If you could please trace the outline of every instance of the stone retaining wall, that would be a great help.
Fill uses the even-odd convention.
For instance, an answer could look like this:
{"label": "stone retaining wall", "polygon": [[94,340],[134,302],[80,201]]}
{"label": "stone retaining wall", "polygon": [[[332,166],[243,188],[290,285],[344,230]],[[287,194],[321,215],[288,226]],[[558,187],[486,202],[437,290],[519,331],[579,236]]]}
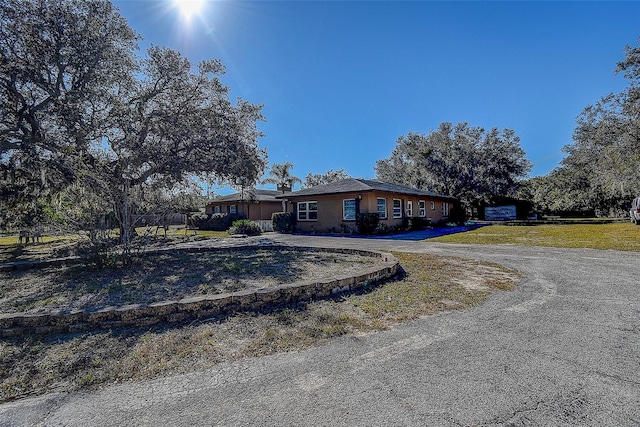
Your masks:
{"label": "stone retaining wall", "polygon": [[[337,294],[356,291],[364,287],[395,276],[399,267],[399,261],[391,254],[351,249],[333,249],[302,247],[274,246],[258,246],[258,249],[311,251],[353,254],[381,258],[382,262],[377,266],[368,268],[354,275],[337,275],[333,278],[313,281],[305,281],[273,287],[222,294],[200,296],[171,301],[74,311],[43,314],[0,314],[0,337],[4,338],[29,334],[38,334],[76,332],[98,329],[107,329],[130,326],[146,326],[158,323],[183,321],[190,319],[203,319],[240,311],[255,310],[297,302],[324,298]],[[228,248],[189,248],[180,251],[216,251],[245,250],[249,246]]]}

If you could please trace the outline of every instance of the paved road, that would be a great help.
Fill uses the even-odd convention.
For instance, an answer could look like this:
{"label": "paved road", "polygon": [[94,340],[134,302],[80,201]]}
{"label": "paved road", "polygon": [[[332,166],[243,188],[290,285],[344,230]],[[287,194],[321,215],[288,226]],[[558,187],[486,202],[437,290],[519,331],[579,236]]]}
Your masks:
{"label": "paved road", "polygon": [[145,382],[113,385],[91,393],[57,394],[0,405],[0,425],[198,426],[202,425],[327,426],[552,426],[640,426],[640,254],[608,251],[491,246],[449,245],[422,242],[278,236],[278,240],[308,245],[355,246],[463,256],[499,262],[526,272],[526,278],[516,291],[500,293],[478,308],[417,320],[385,332],[363,336],[339,338],[320,348],[221,365],[208,371]]}

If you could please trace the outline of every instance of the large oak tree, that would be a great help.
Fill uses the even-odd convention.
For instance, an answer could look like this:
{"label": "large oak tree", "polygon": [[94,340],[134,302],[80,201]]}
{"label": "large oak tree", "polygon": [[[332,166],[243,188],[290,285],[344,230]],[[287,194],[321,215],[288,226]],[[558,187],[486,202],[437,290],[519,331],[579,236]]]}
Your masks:
{"label": "large oak tree", "polygon": [[97,166],[87,172],[87,179],[93,183],[97,191],[113,202],[113,208],[120,222],[122,234],[131,232],[133,223],[132,194],[147,187],[171,188],[176,182],[207,172],[213,174],[220,183],[232,182],[239,177],[254,183],[261,176],[266,164],[266,154],[256,146],[260,133],[255,123],[262,118],[260,107],[241,100],[232,105],[228,97],[228,90],[216,76],[224,71],[220,61],[206,61],[199,64],[197,73],[193,71],[191,63],[175,51],[164,48],[152,47],[139,72],[144,76],[126,90],[127,96],[121,96],[113,108],[112,119],[115,125],[111,132],[90,150]]}
{"label": "large oak tree", "polygon": [[640,194],[640,46],[625,48],[625,58],[617,65],[616,72],[621,73],[629,82],[627,88],[619,94],[608,94],[592,105],[587,106],[578,117],[572,143],[563,148],[567,155],[558,167],[545,177],[529,183],[530,191],[538,195],[534,200],[539,209],[554,211],[586,212],[604,216],[613,216],[625,214],[631,200]]}
{"label": "large oak tree", "polygon": [[340,181],[351,177],[342,167],[341,169],[335,170],[331,169],[323,174],[315,174],[310,172],[305,178],[303,185],[304,188],[308,188],[320,185],[328,184]]}
{"label": "large oak tree", "polygon": [[1,153],[3,198],[21,193],[26,201],[38,195],[21,188],[62,188],[73,181],[109,204],[119,222],[121,240],[128,252],[138,200],[142,200],[144,192],[175,188],[176,183],[195,175],[209,174],[219,183],[256,182],[266,168],[266,153],[258,147],[259,130],[256,122],[262,119],[261,107],[239,99],[233,104],[229,99],[228,90],[219,79],[225,68],[218,60],[203,61],[196,67],[179,53],[167,48],[151,47],[144,58],[136,56],[135,35],[124,20],[108,2],[92,0],[8,0],[2,9],[2,32],[19,46],[8,42],[2,44],[3,66],[0,77],[7,100],[3,101],[1,117]]}
{"label": "large oak tree", "polygon": [[515,196],[519,181],[528,174],[531,165],[519,143],[520,139],[513,130],[492,128],[488,131],[479,127],[472,127],[465,123],[453,124],[446,122],[440,124],[437,130],[432,131],[427,134],[409,133],[398,138],[397,144],[389,158],[377,161],[376,166],[376,175],[380,179],[460,198],[464,202],[472,206],[484,202],[491,202],[502,197]]}
{"label": "large oak tree", "polygon": [[100,140],[110,124],[107,119],[120,86],[133,78],[132,71],[135,66],[135,45],[137,36],[111,4],[103,1],[3,0],[0,5],[0,195],[3,201],[28,201],[39,195],[57,191],[77,178],[78,163],[86,160],[84,156],[91,142]]}

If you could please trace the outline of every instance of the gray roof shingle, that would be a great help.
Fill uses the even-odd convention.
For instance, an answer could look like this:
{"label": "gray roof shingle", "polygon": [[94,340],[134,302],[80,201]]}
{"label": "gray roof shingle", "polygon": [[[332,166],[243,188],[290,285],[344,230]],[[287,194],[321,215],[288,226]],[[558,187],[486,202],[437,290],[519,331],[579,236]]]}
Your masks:
{"label": "gray roof shingle", "polygon": [[250,200],[261,202],[271,201],[272,202],[281,202],[274,197],[283,194],[279,191],[273,190],[255,189],[251,189],[244,192],[244,199],[240,192],[227,195],[221,196],[216,197],[208,202],[208,204],[215,203],[247,201]]}
{"label": "gray roof shingle", "polygon": [[333,194],[357,192],[377,191],[391,193],[418,196],[435,197],[449,199],[456,199],[452,197],[435,193],[402,185],[376,180],[349,178],[338,182],[302,189],[294,192],[290,192],[276,196],[277,198],[281,198],[305,196],[311,196]]}

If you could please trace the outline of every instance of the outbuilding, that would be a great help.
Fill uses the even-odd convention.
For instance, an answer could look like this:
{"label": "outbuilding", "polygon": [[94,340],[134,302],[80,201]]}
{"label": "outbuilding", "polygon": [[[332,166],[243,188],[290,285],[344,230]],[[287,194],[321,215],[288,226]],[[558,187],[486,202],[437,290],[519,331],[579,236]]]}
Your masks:
{"label": "outbuilding", "polygon": [[219,196],[211,200],[205,207],[205,214],[236,214],[248,219],[256,221],[271,221],[273,212],[283,212],[283,201],[275,197],[284,194],[280,191],[259,189],[249,189],[242,192],[234,193],[229,195]]}

